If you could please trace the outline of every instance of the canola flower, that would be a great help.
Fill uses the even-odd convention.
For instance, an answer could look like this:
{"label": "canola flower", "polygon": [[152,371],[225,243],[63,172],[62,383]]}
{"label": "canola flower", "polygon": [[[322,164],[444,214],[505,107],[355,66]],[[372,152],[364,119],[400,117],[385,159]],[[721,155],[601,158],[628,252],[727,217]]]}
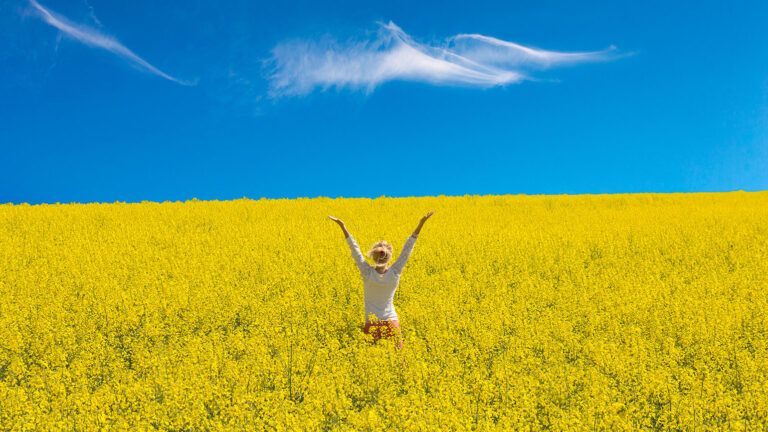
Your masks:
{"label": "canola flower", "polygon": [[[766,430],[768,417],[768,193],[736,193],[561,196],[484,196],[356,199],[300,199],[33,205],[0,205],[0,430],[559,430]],[[428,235],[423,236],[394,297],[406,346],[401,352],[362,333],[363,290],[358,271],[327,214],[345,219],[363,248],[382,238],[392,241],[396,255],[416,220],[427,208],[436,210]]]}

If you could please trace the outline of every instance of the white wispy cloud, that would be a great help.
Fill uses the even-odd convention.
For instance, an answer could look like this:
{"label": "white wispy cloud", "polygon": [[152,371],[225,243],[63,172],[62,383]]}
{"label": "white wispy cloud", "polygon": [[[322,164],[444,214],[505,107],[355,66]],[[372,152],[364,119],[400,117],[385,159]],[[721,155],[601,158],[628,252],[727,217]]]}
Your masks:
{"label": "white wispy cloud", "polygon": [[30,4],[38,17],[48,24],[60,30],[63,34],[84,44],[89,46],[103,49],[112,53],[122,58],[134,66],[160,77],[182,85],[193,85],[196,83],[180,80],[162,71],[145,60],[123,45],[116,39],[88,26],[73,23],[66,18],[46,8],[35,0],[29,0]]}
{"label": "white wispy cloud", "polygon": [[362,89],[369,93],[384,82],[395,80],[423,82],[435,85],[458,85],[482,87],[502,86],[530,79],[527,71],[579,63],[608,60],[615,54],[615,47],[589,52],[563,52],[542,50],[478,34],[461,34],[448,38],[442,44],[432,45],[417,42],[391,21],[386,24],[381,23],[376,37],[370,40],[342,43],[329,39],[319,41],[305,40],[285,41],[274,46],[270,59],[269,92],[272,97],[305,95],[316,89],[341,88]]}

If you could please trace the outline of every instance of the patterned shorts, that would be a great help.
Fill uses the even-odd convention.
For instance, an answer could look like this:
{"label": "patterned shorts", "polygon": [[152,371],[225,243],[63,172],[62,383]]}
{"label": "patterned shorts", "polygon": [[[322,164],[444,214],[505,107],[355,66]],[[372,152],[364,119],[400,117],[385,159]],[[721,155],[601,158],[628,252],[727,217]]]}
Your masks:
{"label": "patterned shorts", "polygon": [[398,347],[402,349],[403,345],[402,335],[400,329],[399,320],[385,320],[381,321],[375,322],[366,321],[362,331],[367,334],[372,334],[374,341],[380,340],[382,338],[396,337],[398,340]]}

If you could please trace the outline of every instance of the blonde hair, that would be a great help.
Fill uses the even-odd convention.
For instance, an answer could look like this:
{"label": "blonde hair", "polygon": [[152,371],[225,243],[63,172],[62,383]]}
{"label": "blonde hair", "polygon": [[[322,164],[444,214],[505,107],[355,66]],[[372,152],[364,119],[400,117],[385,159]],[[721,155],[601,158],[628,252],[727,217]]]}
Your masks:
{"label": "blonde hair", "polygon": [[391,260],[393,253],[393,248],[391,244],[385,240],[381,240],[373,245],[369,251],[367,252],[367,256],[373,260],[373,255],[375,251],[379,249],[383,249],[387,251],[387,263]]}

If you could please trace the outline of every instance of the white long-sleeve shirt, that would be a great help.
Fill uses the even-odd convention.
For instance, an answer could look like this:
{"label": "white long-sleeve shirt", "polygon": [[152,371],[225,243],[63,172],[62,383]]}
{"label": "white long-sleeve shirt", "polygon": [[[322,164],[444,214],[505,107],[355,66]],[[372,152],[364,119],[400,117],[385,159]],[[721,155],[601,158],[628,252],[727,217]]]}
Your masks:
{"label": "white long-sleeve shirt", "polygon": [[378,273],[375,268],[366,262],[354,238],[350,235],[346,240],[350,247],[354,261],[359,269],[364,282],[364,298],[366,319],[373,313],[379,320],[399,320],[393,304],[393,299],[399,283],[401,274],[414,246],[416,238],[409,236],[398,258],[386,272],[382,274]]}

